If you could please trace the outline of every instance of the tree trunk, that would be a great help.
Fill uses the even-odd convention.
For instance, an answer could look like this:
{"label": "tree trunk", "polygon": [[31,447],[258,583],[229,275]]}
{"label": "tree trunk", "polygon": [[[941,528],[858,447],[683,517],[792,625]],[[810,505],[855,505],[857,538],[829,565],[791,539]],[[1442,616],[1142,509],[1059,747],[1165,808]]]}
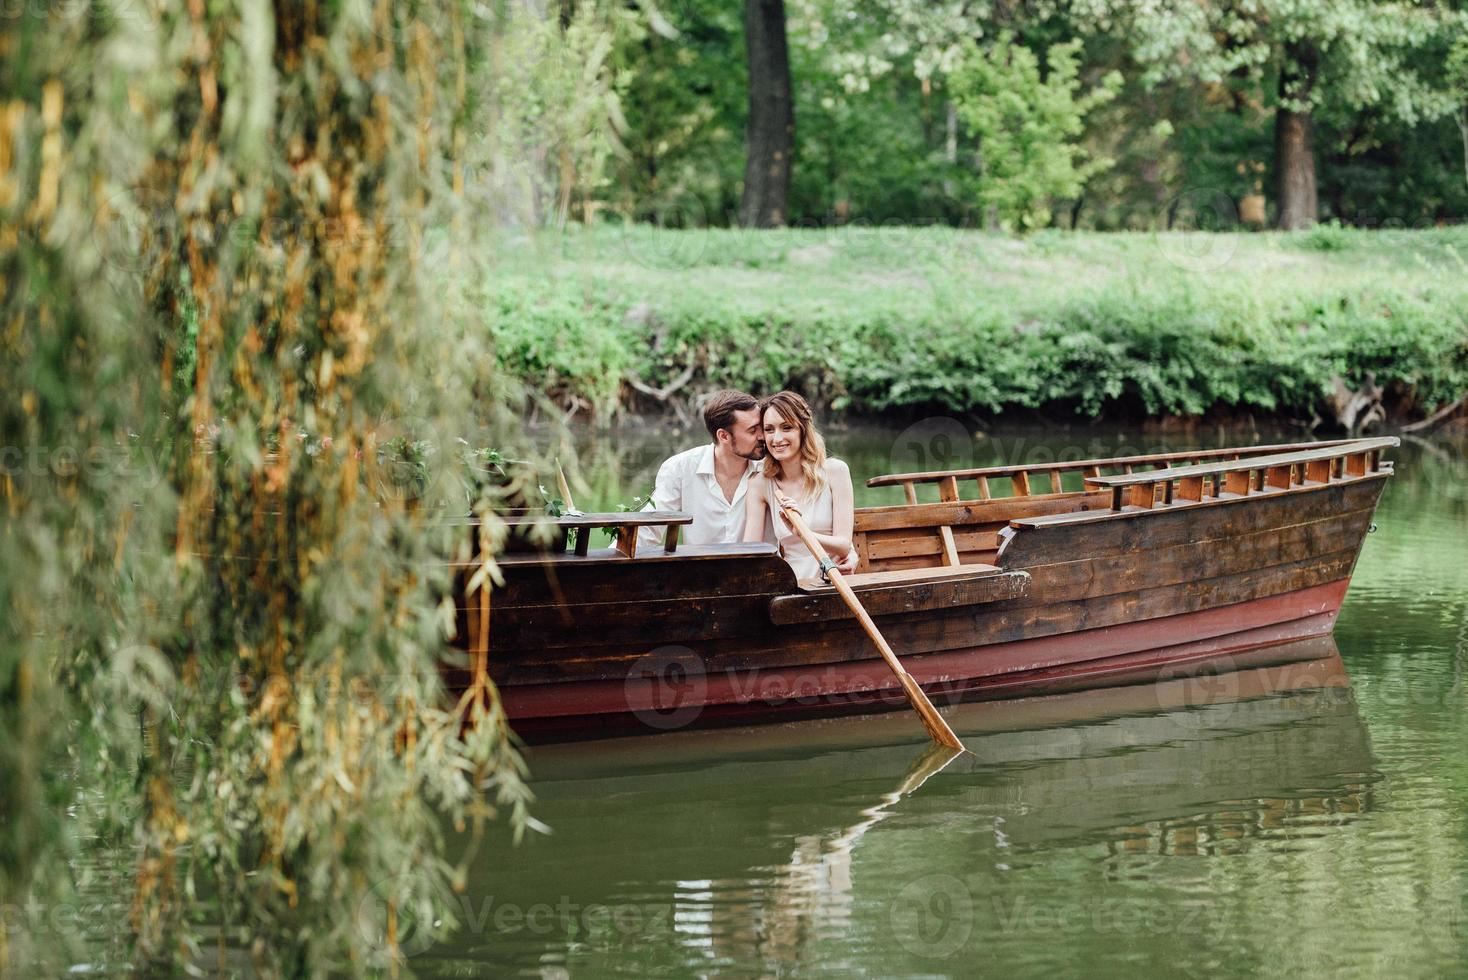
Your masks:
{"label": "tree trunk", "polygon": [[746,41],[749,75],[749,113],[746,138],[748,152],[739,219],[743,227],[779,227],[787,223],[794,135],[794,113],[783,0],[745,0]]}
{"label": "tree trunk", "polygon": [[1289,45],[1286,50],[1279,81],[1280,104],[1275,117],[1275,162],[1279,210],[1277,223],[1280,230],[1297,230],[1311,228],[1318,220],[1318,198],[1313,139],[1313,119],[1308,101],[1316,81],[1318,58],[1313,48],[1307,45]]}
{"label": "tree trunk", "polygon": [[1468,109],[1460,107],[1456,113],[1456,119],[1460,132],[1464,148],[1464,159],[1465,181],[1468,181]]}

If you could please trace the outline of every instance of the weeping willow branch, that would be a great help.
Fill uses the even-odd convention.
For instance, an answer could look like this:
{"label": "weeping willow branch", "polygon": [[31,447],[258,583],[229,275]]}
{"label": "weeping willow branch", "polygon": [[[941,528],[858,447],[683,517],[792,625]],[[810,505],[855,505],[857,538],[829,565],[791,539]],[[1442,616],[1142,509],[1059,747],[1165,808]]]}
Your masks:
{"label": "weeping willow branch", "polygon": [[[0,900],[50,889],[69,847],[60,808],[86,796],[95,837],[137,842],[122,887],[132,893],[128,956],[145,970],[203,969],[197,895],[213,896],[203,916],[220,937],[214,960],[270,976],[399,970],[399,911],[441,901],[466,867],[445,850],[443,828],[502,816],[529,827],[524,772],[488,672],[490,581],[477,592],[474,700],[466,708],[446,699],[441,674],[453,562],[492,563],[492,544],[455,538],[438,520],[461,496],[445,461],[460,429],[507,434],[520,393],[502,380],[478,312],[497,200],[466,180],[504,150],[484,121],[495,84],[485,11],[472,4],[172,0],[94,19],[86,5],[34,5],[0,25],[0,268],[5,284],[0,333],[5,445],[36,445],[40,454],[151,451],[159,467],[5,469],[0,537],[0,719],[16,737],[0,750]],[[385,446],[395,441],[441,448],[409,484],[383,479]],[[40,949],[3,947],[0,962],[44,962]]]}

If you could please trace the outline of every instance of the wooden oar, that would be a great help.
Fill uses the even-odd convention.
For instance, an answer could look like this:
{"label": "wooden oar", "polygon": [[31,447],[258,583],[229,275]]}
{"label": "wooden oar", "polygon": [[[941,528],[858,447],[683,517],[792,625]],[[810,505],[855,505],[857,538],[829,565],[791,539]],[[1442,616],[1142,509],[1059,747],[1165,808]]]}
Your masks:
{"label": "wooden oar", "polygon": [[957,750],[964,750],[964,746],[934,707],[916,682],[900,663],[895,654],[839,570],[799,514],[781,504],[780,510],[784,519],[820,563],[828,579],[866,632],[889,667],[897,677],[907,697],[934,741]]}
{"label": "wooden oar", "polygon": [[556,464],[558,487],[561,494],[566,514],[570,516],[579,516],[581,512],[575,506],[569,485],[563,470],[557,459]]}

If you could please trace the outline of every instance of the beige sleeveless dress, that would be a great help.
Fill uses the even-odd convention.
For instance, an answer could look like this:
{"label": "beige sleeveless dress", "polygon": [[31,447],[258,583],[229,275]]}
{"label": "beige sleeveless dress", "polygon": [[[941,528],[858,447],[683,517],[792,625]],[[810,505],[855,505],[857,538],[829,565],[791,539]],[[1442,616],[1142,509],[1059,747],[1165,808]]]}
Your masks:
{"label": "beige sleeveless dress", "polygon": [[[773,483],[767,483],[769,507],[777,540],[783,556],[795,572],[798,581],[821,580],[819,561],[784,521],[775,498]],[[819,535],[832,535],[834,528],[833,496],[829,481],[814,499],[800,499],[796,501],[800,508],[801,514],[810,530]]]}

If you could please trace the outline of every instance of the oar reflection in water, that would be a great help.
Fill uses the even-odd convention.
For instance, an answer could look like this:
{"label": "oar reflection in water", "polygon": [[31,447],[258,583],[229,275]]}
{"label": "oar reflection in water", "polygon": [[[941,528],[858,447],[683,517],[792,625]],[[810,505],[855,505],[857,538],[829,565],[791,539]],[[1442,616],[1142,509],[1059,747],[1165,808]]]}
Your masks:
{"label": "oar reflection in water", "polygon": [[[868,830],[893,814],[897,805],[965,752],[933,742],[921,753],[898,785],[890,792],[883,794],[873,805],[858,812],[861,819],[832,833],[800,836],[788,863],[773,869],[773,883],[763,899],[757,928],[748,930],[737,928],[709,930],[716,950],[733,938],[737,947],[747,940],[757,949],[761,960],[773,966],[786,961],[814,934],[833,928],[842,928],[850,923],[853,896],[852,861],[854,848]],[[727,951],[732,955],[746,953],[736,948]]]}

